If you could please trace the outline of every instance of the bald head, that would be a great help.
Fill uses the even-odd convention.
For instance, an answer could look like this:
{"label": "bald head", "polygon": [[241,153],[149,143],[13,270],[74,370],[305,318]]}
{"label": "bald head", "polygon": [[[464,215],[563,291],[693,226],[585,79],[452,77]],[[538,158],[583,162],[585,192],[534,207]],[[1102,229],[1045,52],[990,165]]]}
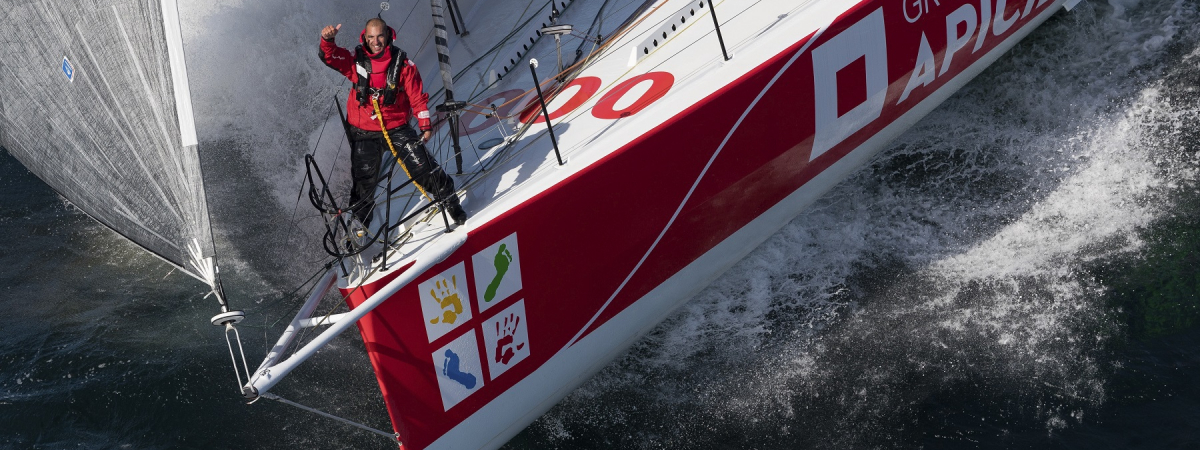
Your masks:
{"label": "bald head", "polygon": [[386,28],[386,23],[383,19],[379,18],[371,18],[365,23],[365,28],[369,29],[374,26],[374,27],[378,27],[382,29]]}
{"label": "bald head", "polygon": [[387,41],[387,24],[381,19],[377,18],[373,18],[366,22],[364,33],[364,41],[370,53],[375,54],[383,50]]}

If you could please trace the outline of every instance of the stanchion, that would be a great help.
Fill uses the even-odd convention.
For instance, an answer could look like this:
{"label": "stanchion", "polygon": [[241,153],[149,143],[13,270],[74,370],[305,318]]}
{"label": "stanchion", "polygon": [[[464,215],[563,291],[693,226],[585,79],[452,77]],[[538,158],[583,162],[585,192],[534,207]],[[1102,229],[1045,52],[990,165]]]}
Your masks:
{"label": "stanchion", "polygon": [[710,10],[710,14],[712,17],[723,55],[725,61],[729,61],[731,59],[726,49],[726,48],[718,19],[715,12],[715,0],[708,0],[708,5]]}
{"label": "stanchion", "polygon": [[531,59],[529,64],[542,110],[549,132],[557,160],[559,165],[564,165],[554,132],[547,106],[543,93],[540,87],[540,83],[536,70],[539,62],[535,59]]}

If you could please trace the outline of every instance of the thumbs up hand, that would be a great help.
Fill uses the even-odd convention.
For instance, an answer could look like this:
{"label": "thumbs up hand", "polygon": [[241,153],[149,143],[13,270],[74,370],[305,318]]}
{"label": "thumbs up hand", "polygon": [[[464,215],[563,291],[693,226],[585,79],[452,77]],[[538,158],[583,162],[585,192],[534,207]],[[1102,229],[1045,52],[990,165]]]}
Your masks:
{"label": "thumbs up hand", "polygon": [[335,38],[342,25],[339,24],[335,27],[331,25],[326,26],[322,29],[321,34],[322,39],[332,42]]}

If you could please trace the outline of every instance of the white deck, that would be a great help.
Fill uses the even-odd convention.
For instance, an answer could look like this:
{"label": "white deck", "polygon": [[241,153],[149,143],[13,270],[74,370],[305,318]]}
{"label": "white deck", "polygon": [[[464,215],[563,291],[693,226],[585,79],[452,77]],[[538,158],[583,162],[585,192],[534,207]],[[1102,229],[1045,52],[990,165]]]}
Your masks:
{"label": "white deck", "polygon": [[[854,5],[847,2],[815,2],[811,0],[738,2],[726,0],[715,4],[724,39],[733,60],[724,61],[711,17],[701,9],[641,60],[633,57],[642,44],[696,5],[699,0],[665,0],[644,11],[644,19],[618,39],[583,69],[579,76],[594,76],[603,81],[599,92],[569,114],[552,121],[566,165],[558,165],[544,124],[535,124],[508,148],[502,145],[485,152],[476,149],[477,144],[503,135],[498,127],[462,138],[464,175],[454,177],[469,219],[455,234],[481,226],[618,149],[780,53],[802,36],[815,32]],[[454,91],[459,98],[470,92],[469,101],[480,102],[493,94],[513,89],[528,90],[535,85],[527,63],[531,57],[539,60],[538,74],[543,80],[553,75],[557,57],[553,37],[541,37],[510,72],[489,89],[485,83],[503,70],[522,48],[515,43],[503,45],[493,64],[477,63],[457,80]],[[480,57],[492,62],[492,57],[477,50],[494,48],[499,37],[508,36],[514,22],[524,21],[511,4],[483,2],[470,6],[463,2],[470,33],[467,37],[450,36],[451,61],[456,71]],[[674,84],[665,96],[629,118],[613,120],[595,118],[590,111],[610,88],[632,77],[657,70],[674,74]],[[424,226],[414,226],[412,237],[388,256],[389,269],[404,264],[445,233],[441,215],[431,215]],[[437,93],[442,85],[431,43],[411,50],[417,38],[403,35],[399,39],[422,70],[427,92]],[[587,30],[603,1],[576,0],[565,9],[559,23],[575,25],[578,34]],[[612,0],[604,10],[604,33],[610,32],[643,3],[638,0]],[[445,127],[430,148],[443,159],[443,167],[452,174],[454,164]],[[388,273],[363,266],[340,283],[344,287],[368,283]],[[549,13],[549,7],[530,15],[536,16],[513,36],[522,36],[540,27]],[[564,65],[569,64],[581,39],[569,35],[563,39]],[[651,86],[643,81],[616,104],[618,108],[630,104]],[[573,87],[548,104],[553,112],[576,91]],[[492,170],[474,176],[484,164],[490,164],[502,149],[501,161]],[[406,198],[394,202],[393,220],[398,219]],[[503,122],[509,135],[519,123],[514,119]],[[467,124],[484,119],[469,113],[462,117]],[[429,101],[431,107],[442,102],[440,96]],[[588,42],[584,48],[585,55],[594,45]]]}

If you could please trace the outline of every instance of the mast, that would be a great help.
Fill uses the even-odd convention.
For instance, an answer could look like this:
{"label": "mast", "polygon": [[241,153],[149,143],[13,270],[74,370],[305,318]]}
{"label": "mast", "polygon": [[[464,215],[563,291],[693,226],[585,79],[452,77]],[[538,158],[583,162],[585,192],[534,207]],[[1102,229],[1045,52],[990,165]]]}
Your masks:
{"label": "mast", "polygon": [[444,12],[441,0],[431,0],[431,7],[434,26],[434,38],[445,95],[444,103],[437,106],[437,111],[446,113],[455,157],[457,175],[462,173],[462,166],[463,162],[460,144],[459,127],[459,116],[466,102],[454,101],[452,68],[450,64],[448,45],[448,33],[445,25]]}

